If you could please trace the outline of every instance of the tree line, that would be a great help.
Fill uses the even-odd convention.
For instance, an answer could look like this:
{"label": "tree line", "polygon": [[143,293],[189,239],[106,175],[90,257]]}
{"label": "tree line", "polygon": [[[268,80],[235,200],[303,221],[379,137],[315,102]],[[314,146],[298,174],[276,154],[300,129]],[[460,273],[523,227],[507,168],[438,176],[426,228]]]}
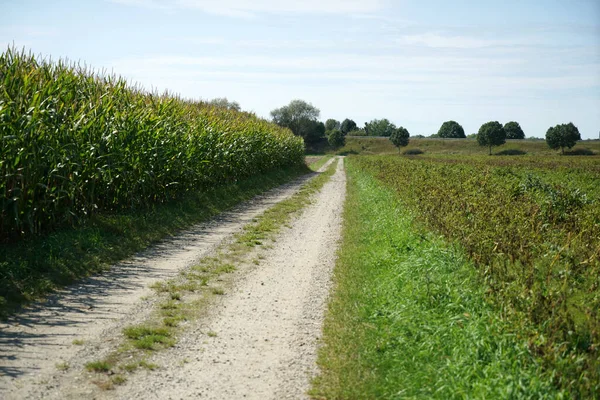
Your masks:
{"label": "tree line", "polygon": [[[373,120],[366,122],[364,128],[359,128],[354,120],[347,118],[341,122],[334,119],[327,119],[325,123],[319,121],[320,111],[317,107],[302,100],[292,100],[289,104],[271,111],[272,121],[280,126],[288,128],[296,135],[302,137],[307,144],[312,144],[326,139],[333,148],[344,146],[346,135],[388,137],[397,148],[408,145],[410,135],[407,129],[402,126],[398,127],[386,118]],[[492,154],[492,147],[504,144],[507,139],[525,139],[525,133],[517,121],[509,121],[503,125],[497,121],[492,121],[482,124],[477,133],[467,136],[463,128],[458,122],[451,120],[443,123],[437,133],[429,137],[460,139],[470,137],[475,138],[480,146],[489,147],[489,154]],[[561,149],[562,154],[566,148],[571,149],[581,138],[578,128],[571,122],[567,124],[560,124],[549,128],[546,134],[546,142],[551,149]],[[423,134],[414,136],[424,138]]]}

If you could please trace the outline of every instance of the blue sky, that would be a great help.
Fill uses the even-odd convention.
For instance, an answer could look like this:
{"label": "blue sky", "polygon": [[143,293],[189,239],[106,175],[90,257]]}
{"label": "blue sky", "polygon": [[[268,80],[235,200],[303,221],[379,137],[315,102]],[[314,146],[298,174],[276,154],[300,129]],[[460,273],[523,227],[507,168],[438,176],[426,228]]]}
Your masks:
{"label": "blue sky", "polygon": [[462,124],[468,134],[477,131],[482,122],[518,120],[527,136],[543,137],[548,127],[572,121],[579,128],[583,138],[598,138],[600,127],[600,0],[506,0],[502,1],[378,0],[91,0],[80,1],[0,0],[0,44],[5,48],[11,43],[47,57],[65,58],[119,74],[149,89],[168,90],[193,99],[223,97],[240,102],[242,108],[267,118],[271,110],[297,98],[309,101],[321,110],[321,118],[353,119],[360,125],[374,118],[386,118],[407,128],[412,135],[436,133],[443,121],[453,119]]}

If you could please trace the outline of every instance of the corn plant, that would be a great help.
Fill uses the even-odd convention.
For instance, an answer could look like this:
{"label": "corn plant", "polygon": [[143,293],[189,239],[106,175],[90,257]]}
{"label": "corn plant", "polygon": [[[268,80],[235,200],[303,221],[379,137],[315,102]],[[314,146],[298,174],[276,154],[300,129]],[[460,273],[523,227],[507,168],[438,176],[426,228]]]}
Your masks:
{"label": "corn plant", "polygon": [[225,109],[164,94],[150,93],[129,84],[123,78],[98,73],[74,64],[42,60],[24,52],[9,47],[0,57],[0,241],[14,240],[78,222],[96,212],[143,207],[173,199],[185,192],[236,180],[273,169],[303,162],[303,141],[290,132],[248,113]]}

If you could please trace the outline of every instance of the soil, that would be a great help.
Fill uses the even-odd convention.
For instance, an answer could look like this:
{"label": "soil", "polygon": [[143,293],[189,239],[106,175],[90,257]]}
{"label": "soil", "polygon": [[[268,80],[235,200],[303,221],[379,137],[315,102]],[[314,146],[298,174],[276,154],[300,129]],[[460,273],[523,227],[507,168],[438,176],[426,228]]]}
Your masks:
{"label": "soil", "polygon": [[122,339],[121,328],[149,317],[156,299],[151,284],[174,276],[231,239],[232,235],[269,207],[295,193],[308,177],[283,186],[176,237],[166,240],[131,259],[114,266],[106,273],[69,288],[26,310],[0,326],[0,397],[7,399],[67,398],[110,399],[174,399],[201,398],[212,399],[243,398],[272,399],[305,397],[312,377],[316,372],[316,353],[341,227],[341,215],[345,194],[345,175],[341,159],[335,174],[315,197],[314,202],[278,236],[272,246],[263,251],[259,265],[249,264],[238,269],[228,280],[224,296],[215,296],[204,316],[190,323],[180,336],[175,347],[157,352],[150,361],[160,366],[154,371],[142,370],[129,375],[126,383],[106,391],[94,384],[83,367],[86,362],[101,359]]}

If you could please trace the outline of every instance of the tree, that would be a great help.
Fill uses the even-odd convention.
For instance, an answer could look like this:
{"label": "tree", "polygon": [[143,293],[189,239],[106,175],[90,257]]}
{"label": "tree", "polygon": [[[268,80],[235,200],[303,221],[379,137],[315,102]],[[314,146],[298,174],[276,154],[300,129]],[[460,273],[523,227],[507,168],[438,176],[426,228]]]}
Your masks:
{"label": "tree", "polygon": [[357,124],[352,120],[347,118],[342,122],[341,127],[341,132],[345,135],[357,129]]}
{"label": "tree", "polygon": [[438,137],[445,138],[466,138],[464,130],[462,126],[455,121],[451,120],[443,123],[440,128],[438,132]]}
{"label": "tree", "polygon": [[336,129],[328,131],[327,130],[327,135],[328,141],[331,147],[336,148],[341,147],[345,145],[345,136],[340,130]]}
{"label": "tree", "polygon": [[325,134],[325,127],[324,123],[319,121],[313,120],[306,120],[301,125],[300,134],[304,139],[306,143],[314,143],[319,141],[324,138]]}
{"label": "tree", "polygon": [[506,133],[506,139],[524,139],[525,135],[523,131],[518,122],[512,121],[510,122],[509,122],[504,125],[504,129]]}
{"label": "tree", "polygon": [[378,136],[389,137],[392,133],[396,131],[396,126],[387,119],[383,119],[379,120],[375,119],[370,122],[365,124],[365,130],[368,136]]}
{"label": "tree", "polygon": [[209,101],[208,104],[212,105],[216,107],[234,110],[240,112],[241,108],[238,102],[234,101],[230,101],[225,97],[221,98],[216,98]]}
{"label": "tree", "polygon": [[564,154],[564,148],[566,147],[570,149],[575,145],[578,140],[581,140],[581,136],[579,130],[574,124],[570,122],[571,123],[557,125],[554,127],[549,128],[546,134],[546,141],[548,145],[551,149],[556,149],[561,148],[561,153]]}
{"label": "tree", "polygon": [[334,119],[328,119],[325,123],[326,131],[328,131],[339,130],[341,127],[341,123],[338,121]]}
{"label": "tree", "polygon": [[408,130],[403,127],[399,127],[390,135],[389,139],[398,149],[400,152],[400,147],[403,147],[408,145],[409,141],[410,134],[409,134]]}
{"label": "tree", "polygon": [[301,100],[292,100],[288,105],[271,111],[271,115],[273,122],[280,126],[288,128],[296,135],[303,137],[306,142],[313,142],[318,140],[323,137],[325,131],[325,127],[323,123],[317,121],[320,114],[320,110],[311,104]]}
{"label": "tree", "polygon": [[499,122],[495,121],[491,121],[482,125],[479,130],[477,136],[477,140],[480,146],[489,146],[489,155],[493,154],[491,153],[492,146],[498,146],[504,144],[506,140],[506,134],[503,127]]}

